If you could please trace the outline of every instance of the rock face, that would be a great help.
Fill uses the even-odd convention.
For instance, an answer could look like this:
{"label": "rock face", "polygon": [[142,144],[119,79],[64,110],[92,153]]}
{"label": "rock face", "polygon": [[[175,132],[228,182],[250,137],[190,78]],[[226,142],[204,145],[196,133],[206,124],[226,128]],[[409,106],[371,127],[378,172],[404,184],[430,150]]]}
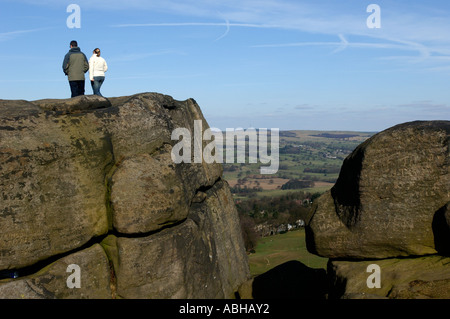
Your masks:
{"label": "rock face", "polygon": [[414,255],[436,254],[436,238],[442,234],[437,234],[432,226],[436,214],[450,202],[450,121],[437,121],[435,122],[414,122],[398,125],[374,136],[361,145],[344,161],[339,178],[333,188],[318,200],[308,228],[308,249],[322,256],[332,258],[383,258]]}
{"label": "rock face", "polygon": [[208,191],[205,201],[193,204],[189,218],[185,221],[173,227],[164,229],[151,236],[139,237],[117,237],[112,235],[105,239],[104,243],[106,251],[113,263],[117,280],[117,295],[124,298],[218,298],[229,297],[246,278],[248,269],[246,256],[243,252],[240,231],[235,209],[227,184],[221,181],[217,183]]}
{"label": "rock face", "polygon": [[[368,261],[343,261],[331,260],[328,265],[328,274],[332,278],[334,287],[331,298],[335,297],[348,298],[380,298],[403,299],[450,299],[450,257],[436,255],[412,258],[375,260]],[[379,266],[381,271],[380,278],[380,288],[368,288],[367,281],[371,273],[366,271],[370,264],[375,264]]]}
{"label": "rock face", "polygon": [[[0,285],[0,298],[25,299],[53,299],[57,298],[62,299],[107,299],[111,298],[112,294],[110,282],[110,269],[108,260],[104,251],[98,243],[92,246],[59,259],[48,266],[31,275],[18,279],[5,280]],[[80,268],[80,288],[68,289],[67,280],[72,283],[71,272],[67,272],[69,265],[78,265]]]}
{"label": "rock face", "polygon": [[[338,180],[332,189],[317,200],[306,228],[306,238],[308,251],[330,259],[329,272],[332,276],[337,296],[361,296],[361,294],[394,298],[429,297],[433,298],[447,296],[450,285],[450,261],[448,257],[450,250],[449,204],[450,200],[450,121],[431,121],[429,122],[412,122],[399,125],[377,134],[362,144],[344,161]],[[373,262],[381,267],[383,281],[381,290],[369,289],[365,279],[369,276],[365,267]],[[400,257],[405,259],[382,259]],[[432,255],[436,257],[417,257]],[[442,295],[443,289],[448,291]]]}
{"label": "rock face", "polygon": [[[0,280],[0,297],[52,298],[220,298],[232,296],[240,284],[248,279],[249,272],[237,214],[228,186],[221,178],[222,168],[221,164],[191,163],[174,164],[171,158],[171,149],[178,141],[170,139],[172,131],[177,128],[186,128],[192,132],[195,120],[202,120],[204,129],[209,128],[195,100],[177,101],[168,96],[152,93],[107,99],[95,96],[83,96],[65,100],[15,101],[0,100],[0,273],[19,272],[19,278]],[[72,290],[66,287],[66,280],[69,275],[64,267],[71,260],[80,266],[82,279],[91,275],[97,279],[83,281],[81,289]]]}

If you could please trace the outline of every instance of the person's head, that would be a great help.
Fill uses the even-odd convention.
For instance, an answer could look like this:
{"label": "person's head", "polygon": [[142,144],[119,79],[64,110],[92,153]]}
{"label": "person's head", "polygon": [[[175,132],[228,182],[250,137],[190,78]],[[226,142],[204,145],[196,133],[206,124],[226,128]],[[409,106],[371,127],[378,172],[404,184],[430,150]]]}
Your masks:
{"label": "person's head", "polygon": [[70,47],[73,48],[74,47],[78,47],[77,41],[73,40],[70,42]]}
{"label": "person's head", "polygon": [[98,58],[100,55],[100,49],[99,48],[95,48],[93,51],[94,54],[97,55]]}

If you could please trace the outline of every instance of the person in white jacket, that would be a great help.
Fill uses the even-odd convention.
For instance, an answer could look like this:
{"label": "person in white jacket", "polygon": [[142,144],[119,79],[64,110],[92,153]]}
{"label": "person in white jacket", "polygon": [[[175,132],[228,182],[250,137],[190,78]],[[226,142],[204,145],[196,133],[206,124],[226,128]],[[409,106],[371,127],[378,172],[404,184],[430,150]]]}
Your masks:
{"label": "person in white jacket", "polygon": [[95,95],[103,96],[100,92],[100,88],[105,80],[105,73],[108,69],[107,63],[104,58],[100,57],[100,50],[101,49],[97,48],[93,50],[93,54],[89,60],[89,75],[94,96]]}

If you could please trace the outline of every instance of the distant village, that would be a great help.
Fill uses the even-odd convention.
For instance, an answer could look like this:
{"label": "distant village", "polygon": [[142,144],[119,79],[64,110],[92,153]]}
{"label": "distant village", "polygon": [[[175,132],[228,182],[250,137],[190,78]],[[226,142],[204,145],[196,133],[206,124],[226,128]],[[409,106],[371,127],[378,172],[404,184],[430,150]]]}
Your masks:
{"label": "distant village", "polygon": [[268,223],[270,222],[265,222],[261,224],[256,225],[255,228],[256,232],[262,237],[266,237],[278,234],[282,234],[299,228],[303,228],[305,226],[305,222],[303,219],[299,219],[293,223],[288,223],[284,224],[284,223],[277,226],[273,226],[275,225]]}

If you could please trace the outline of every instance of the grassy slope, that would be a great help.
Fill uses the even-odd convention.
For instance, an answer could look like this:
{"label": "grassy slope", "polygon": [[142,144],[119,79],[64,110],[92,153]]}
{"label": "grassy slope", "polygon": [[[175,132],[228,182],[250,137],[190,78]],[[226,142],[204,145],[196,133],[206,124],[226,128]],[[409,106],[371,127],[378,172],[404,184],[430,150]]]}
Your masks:
{"label": "grassy slope", "polygon": [[[275,196],[283,192],[272,188],[281,185],[291,178],[308,179],[312,177],[317,179],[315,188],[302,190],[306,192],[323,192],[331,188],[338,176],[338,172],[326,174],[309,172],[304,174],[304,168],[340,168],[345,157],[357,146],[374,133],[363,132],[335,132],[313,131],[288,131],[291,135],[295,134],[295,136],[280,136],[280,149],[286,145],[302,145],[300,154],[280,154],[280,168],[276,175],[265,175],[264,177],[275,179],[275,183],[268,185],[269,179],[265,180],[259,180],[262,191],[257,193],[257,196]],[[224,171],[224,178],[233,186],[236,184],[238,179],[254,174],[259,175],[261,166],[267,166],[260,163],[254,164],[224,164],[227,165],[236,165],[239,169],[233,172]],[[343,134],[350,134],[356,136],[350,138],[340,139],[312,136],[313,135],[319,135],[324,133]],[[256,186],[251,178],[244,184],[250,188]],[[325,158],[322,154],[328,154],[337,158]],[[284,182],[278,185],[281,181],[280,177],[285,177]]]}
{"label": "grassy slope", "polygon": [[[339,132],[305,131],[291,131],[296,136],[280,136],[280,147],[287,145],[306,145],[300,154],[280,154],[280,164],[285,167],[273,176],[274,182],[269,184],[269,180],[258,180],[263,190],[256,193],[256,197],[265,196],[278,196],[294,190],[275,189],[288,180],[279,178],[285,174],[289,178],[299,178],[303,176],[315,176],[318,180],[313,189],[300,189],[305,192],[318,192],[322,193],[331,188],[334,184],[331,180],[338,178],[338,173],[327,174],[311,173],[303,173],[304,168],[327,167],[340,167],[345,157],[357,146],[374,133],[363,132]],[[255,249],[256,253],[249,255],[250,272],[254,276],[261,274],[281,264],[291,260],[297,260],[309,267],[326,269],[327,259],[309,253],[306,248],[304,229],[283,234],[262,238]],[[262,164],[246,164],[240,166],[238,171],[230,172],[224,172],[225,179],[233,186],[237,183],[238,178],[243,178],[247,175],[254,174],[259,174],[259,168]],[[315,136],[323,133],[332,133],[339,134],[348,133],[356,136],[344,139],[338,139]],[[246,184],[249,188],[255,186],[255,180],[250,178]],[[324,158],[323,153],[329,154],[337,158]],[[244,199],[248,196],[235,196],[234,199]]]}
{"label": "grassy slope", "polygon": [[285,262],[292,260],[297,260],[309,267],[314,268],[322,268],[326,269],[327,259],[309,253],[306,248],[305,237],[305,233],[303,229],[301,229],[281,234],[260,239],[254,253],[249,256],[250,271],[252,276],[255,276],[263,273]]}

